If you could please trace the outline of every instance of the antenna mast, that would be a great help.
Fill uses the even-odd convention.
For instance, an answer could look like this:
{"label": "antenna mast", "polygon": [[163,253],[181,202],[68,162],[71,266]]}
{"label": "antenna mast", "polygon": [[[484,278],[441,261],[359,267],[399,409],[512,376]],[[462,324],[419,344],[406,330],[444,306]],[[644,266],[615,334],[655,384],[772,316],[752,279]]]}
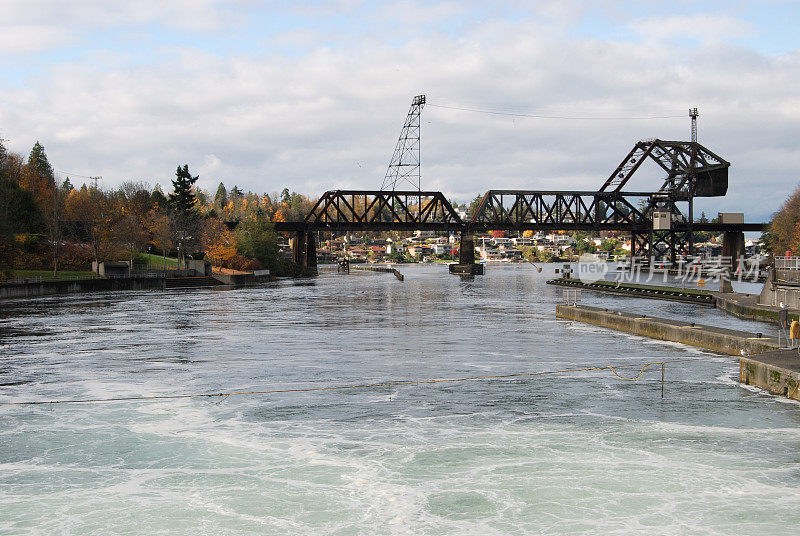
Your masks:
{"label": "antenna mast", "polygon": [[426,95],[419,95],[414,97],[402,130],[381,187],[381,191],[388,190],[395,191],[398,184],[407,183],[417,191],[421,191],[420,164],[420,113],[426,102]]}

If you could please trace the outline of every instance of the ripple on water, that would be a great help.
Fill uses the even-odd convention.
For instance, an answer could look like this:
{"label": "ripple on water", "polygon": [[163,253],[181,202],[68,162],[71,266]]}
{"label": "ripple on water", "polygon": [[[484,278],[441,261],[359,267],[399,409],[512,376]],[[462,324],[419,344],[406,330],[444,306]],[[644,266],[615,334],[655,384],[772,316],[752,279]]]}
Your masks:
{"label": "ripple on water", "polygon": [[[228,292],[134,293],[62,297],[9,305],[0,322],[0,365],[1,401],[308,387],[405,379],[500,374],[667,360],[666,399],[660,399],[660,370],[647,371],[638,382],[622,382],[606,371],[509,380],[406,386],[377,389],[72,406],[0,407],[0,533],[459,534],[547,533],[552,534],[681,534],[782,533],[800,509],[799,406],[739,386],[735,380],[736,360],[680,345],[653,341],[552,318],[561,293],[528,267],[489,267],[486,276],[467,280],[448,275],[444,266],[403,266],[404,283],[384,274],[344,275],[326,272],[317,279]],[[584,294],[586,303],[608,307],[627,306],[642,313],[721,324],[730,320],[717,311],[691,305]],[[743,324],[750,330],[767,332],[760,324]]]}

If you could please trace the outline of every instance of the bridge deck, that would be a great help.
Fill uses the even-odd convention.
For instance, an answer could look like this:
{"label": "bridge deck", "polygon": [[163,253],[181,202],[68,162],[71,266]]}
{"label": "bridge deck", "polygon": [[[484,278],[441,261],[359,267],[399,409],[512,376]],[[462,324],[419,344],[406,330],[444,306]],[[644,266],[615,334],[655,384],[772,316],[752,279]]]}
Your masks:
{"label": "bridge deck", "polygon": [[[566,231],[599,231],[648,232],[652,227],[648,225],[614,224],[593,224],[562,222],[558,223],[522,223],[518,225],[509,223],[471,222],[452,223],[440,222],[416,223],[392,222],[315,222],[295,221],[293,222],[275,222],[275,230],[283,232],[324,231],[332,232],[355,231],[400,231],[409,232],[417,230],[428,231],[456,232],[469,231],[477,233],[494,230],[523,231],[527,230],[544,232],[561,230]],[[723,224],[719,223],[694,223],[691,227],[693,231],[720,232],[732,231],[751,232],[761,232],[767,229],[768,223]],[[673,223],[673,229],[679,231],[688,231],[689,223],[677,223]]]}

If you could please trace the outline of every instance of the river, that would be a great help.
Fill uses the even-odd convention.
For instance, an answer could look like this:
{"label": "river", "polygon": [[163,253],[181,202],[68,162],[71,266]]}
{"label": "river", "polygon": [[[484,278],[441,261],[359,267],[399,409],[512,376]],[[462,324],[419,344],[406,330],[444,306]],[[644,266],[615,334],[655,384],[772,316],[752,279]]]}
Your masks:
{"label": "river", "polygon": [[[0,534],[635,534],[778,534],[793,531],[800,518],[800,405],[737,384],[738,360],[677,344],[660,342],[554,319],[562,289],[544,285],[554,266],[539,274],[531,265],[487,267],[487,275],[465,280],[447,273],[446,265],[401,266],[404,283],[385,273],[323,271],[320,277],[234,291],[128,292],[3,301],[0,310],[0,402],[306,388],[399,380],[480,376],[666,361],[665,397],[661,399],[661,370],[652,366],[637,381],[623,381],[607,370],[464,382],[207,398],[0,407]],[[769,333],[769,325],[738,320],[704,306],[583,293],[584,304],[636,310],[655,315]],[[640,368],[622,368],[620,374],[635,376]]]}

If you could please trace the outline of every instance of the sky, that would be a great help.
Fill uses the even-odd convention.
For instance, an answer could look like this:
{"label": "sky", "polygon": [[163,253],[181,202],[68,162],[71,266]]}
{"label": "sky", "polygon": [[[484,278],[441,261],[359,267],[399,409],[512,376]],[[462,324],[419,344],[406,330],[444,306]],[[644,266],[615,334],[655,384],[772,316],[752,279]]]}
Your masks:
{"label": "sky", "polygon": [[[0,27],[0,136],[9,149],[26,155],[38,139],[56,170],[79,185],[90,176],[102,176],[101,185],[110,189],[129,179],[169,187],[177,166],[187,163],[202,187],[214,193],[220,181],[262,194],[288,189],[313,196],[338,188],[379,189],[413,96],[425,93],[428,103],[422,112],[422,187],[464,202],[489,189],[597,190],[637,141],[645,138],[690,139],[689,107],[699,108],[699,142],[731,163],[728,196],[696,201],[697,212],[740,211],[750,222],[767,220],[800,181],[800,2],[678,1],[394,1],[333,0],[329,2],[142,0],[136,2],[3,0]],[[638,192],[660,183],[655,166],[641,170],[629,185]]]}

